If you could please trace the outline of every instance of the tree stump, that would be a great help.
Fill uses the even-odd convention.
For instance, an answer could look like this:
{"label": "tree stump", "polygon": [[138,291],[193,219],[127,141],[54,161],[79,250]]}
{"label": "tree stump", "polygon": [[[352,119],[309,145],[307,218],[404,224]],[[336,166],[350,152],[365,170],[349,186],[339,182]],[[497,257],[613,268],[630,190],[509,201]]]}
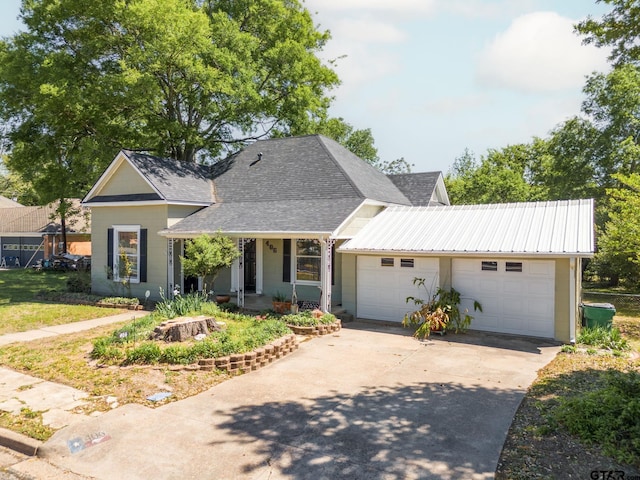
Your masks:
{"label": "tree stump", "polygon": [[214,331],[220,331],[221,328],[213,317],[199,316],[197,317],[181,317],[163,322],[155,328],[151,335],[152,340],[163,340],[169,342],[181,342],[194,337],[199,334],[203,334],[207,335]]}

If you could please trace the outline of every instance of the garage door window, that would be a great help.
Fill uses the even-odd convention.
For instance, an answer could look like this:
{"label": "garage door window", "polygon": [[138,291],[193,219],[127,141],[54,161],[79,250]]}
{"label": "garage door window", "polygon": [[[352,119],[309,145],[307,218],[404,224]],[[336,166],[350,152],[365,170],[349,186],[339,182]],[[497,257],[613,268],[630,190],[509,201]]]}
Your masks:
{"label": "garage door window", "polygon": [[381,267],[393,267],[394,265],[394,259],[392,258],[381,258]]}
{"label": "garage door window", "polygon": [[414,259],[403,259],[405,258],[401,259],[401,267],[409,268],[413,268],[414,266]]}
{"label": "garage door window", "polygon": [[508,272],[522,272],[523,265],[522,262],[506,262],[506,265],[505,270]]}
{"label": "garage door window", "polygon": [[485,271],[496,271],[498,270],[496,261],[482,261],[482,270]]}

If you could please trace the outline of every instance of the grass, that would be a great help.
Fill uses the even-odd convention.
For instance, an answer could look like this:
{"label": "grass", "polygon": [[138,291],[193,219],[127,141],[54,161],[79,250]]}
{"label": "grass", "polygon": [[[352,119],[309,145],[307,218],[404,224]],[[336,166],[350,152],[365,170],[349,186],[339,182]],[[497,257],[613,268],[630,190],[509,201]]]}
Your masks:
{"label": "grass", "polygon": [[0,270],[0,325],[0,335],[79,321],[113,315],[122,311],[84,305],[70,305],[36,300],[35,295],[42,290],[65,290],[67,280],[76,272],[66,272],[46,271],[38,272],[28,269],[13,269],[9,270]]}
{"label": "grass", "polygon": [[601,328],[583,329],[575,346],[566,346],[558,356],[538,373],[538,377],[527,393],[512,423],[499,462],[495,478],[513,480],[537,478],[589,478],[593,470],[621,470],[628,476],[640,475],[640,316],[614,316],[614,329],[610,331]]}
{"label": "grass", "polygon": [[[165,317],[155,313],[139,319],[101,327],[86,331],[28,342],[11,344],[0,348],[0,364],[21,372],[46,380],[71,386],[89,394],[88,403],[81,409],[86,413],[110,409],[107,397],[116,397],[119,404],[136,403],[154,407],[159,404],[146,400],[148,396],[163,391],[171,391],[171,402],[197,394],[230,377],[226,373],[196,369],[188,366],[200,359],[250,351],[291,332],[282,321],[275,318],[254,317],[221,311],[215,304],[204,302],[199,311],[184,313],[210,315],[225,323],[224,331],[213,333],[201,341],[192,340],[172,343],[148,341],[149,334]],[[52,434],[53,430],[41,425],[41,411],[14,416],[4,413],[0,414],[0,425],[43,440]],[[189,304],[182,299],[181,305]]]}

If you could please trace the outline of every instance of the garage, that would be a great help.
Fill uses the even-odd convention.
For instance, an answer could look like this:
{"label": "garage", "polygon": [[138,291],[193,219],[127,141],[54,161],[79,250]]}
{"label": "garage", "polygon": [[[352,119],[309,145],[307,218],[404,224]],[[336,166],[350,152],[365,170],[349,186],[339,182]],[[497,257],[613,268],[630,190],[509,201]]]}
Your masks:
{"label": "garage", "polygon": [[414,296],[425,299],[426,295],[425,290],[412,285],[415,277],[425,278],[425,285],[435,292],[439,284],[439,263],[438,258],[402,256],[376,256],[358,255],[357,260],[357,316],[361,318],[397,322],[401,322],[406,312],[410,311],[413,304],[406,304],[406,296]]}
{"label": "garage", "polygon": [[[554,338],[555,276],[555,260],[490,259],[470,259],[454,258],[452,262],[452,286],[462,294],[461,308],[468,308],[474,317],[470,328],[477,330],[550,338]],[[473,312],[473,300],[479,301],[483,308],[482,312]]]}
{"label": "garage", "polygon": [[[337,248],[344,256],[353,255],[357,257],[350,264],[357,263],[355,282],[342,292],[342,304],[355,309],[357,317],[400,321],[411,306],[403,302],[408,295],[426,298],[425,291],[411,290],[413,277],[427,277],[427,284],[447,288],[453,287],[462,294],[462,309],[467,308],[474,317],[469,328],[476,330],[548,338],[573,343],[580,328],[581,261],[594,255],[593,199],[503,204],[416,207],[391,206],[374,217],[350,239]],[[481,303],[484,312],[473,312],[473,299]],[[409,260],[414,260],[413,268],[409,268]]]}

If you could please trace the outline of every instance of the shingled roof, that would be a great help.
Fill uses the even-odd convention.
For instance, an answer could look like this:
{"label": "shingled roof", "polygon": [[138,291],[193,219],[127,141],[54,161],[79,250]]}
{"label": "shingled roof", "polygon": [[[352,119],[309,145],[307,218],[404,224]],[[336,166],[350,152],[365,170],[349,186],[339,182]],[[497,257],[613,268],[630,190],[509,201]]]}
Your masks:
{"label": "shingled roof", "polygon": [[383,174],[334,141],[320,135],[311,135],[259,141],[213,167],[212,174],[214,179],[217,203],[181,221],[161,233],[166,234],[189,234],[220,230],[227,232],[332,232],[366,199],[388,204],[411,205],[410,200]]}
{"label": "shingled roof", "polygon": [[[48,233],[60,231],[61,227],[56,211],[57,205],[54,203],[44,206],[22,206],[6,208],[0,208],[0,233],[5,234],[36,233]],[[73,216],[67,220],[67,231],[72,232],[88,232],[89,228],[89,223],[87,217],[89,211],[83,210],[78,214]],[[74,207],[80,207],[80,201],[76,199],[72,200]]]}
{"label": "shingled roof", "polygon": [[217,198],[223,202],[250,201],[260,201],[342,198],[370,199],[390,203],[409,205],[409,201],[386,176],[339,144],[332,140],[320,135],[305,136],[264,140],[253,143],[234,156],[216,165],[213,170]]}
{"label": "shingled roof", "polygon": [[120,151],[146,179],[154,189],[156,193],[134,193],[123,195],[98,195],[85,200],[86,204],[108,202],[165,201],[169,203],[184,203],[211,204],[214,200],[212,184],[210,177],[209,167],[191,163],[125,150]]}
{"label": "shingled roof", "polygon": [[388,177],[395,185],[411,202],[412,206],[422,206],[439,205],[440,203],[432,201],[432,196],[436,187],[438,180],[441,175],[441,172],[425,172],[421,173],[413,173],[388,175]]}
{"label": "shingled roof", "polygon": [[5,208],[20,207],[23,206],[19,203],[13,200],[8,198],[1,195],[0,196],[0,208]]}

